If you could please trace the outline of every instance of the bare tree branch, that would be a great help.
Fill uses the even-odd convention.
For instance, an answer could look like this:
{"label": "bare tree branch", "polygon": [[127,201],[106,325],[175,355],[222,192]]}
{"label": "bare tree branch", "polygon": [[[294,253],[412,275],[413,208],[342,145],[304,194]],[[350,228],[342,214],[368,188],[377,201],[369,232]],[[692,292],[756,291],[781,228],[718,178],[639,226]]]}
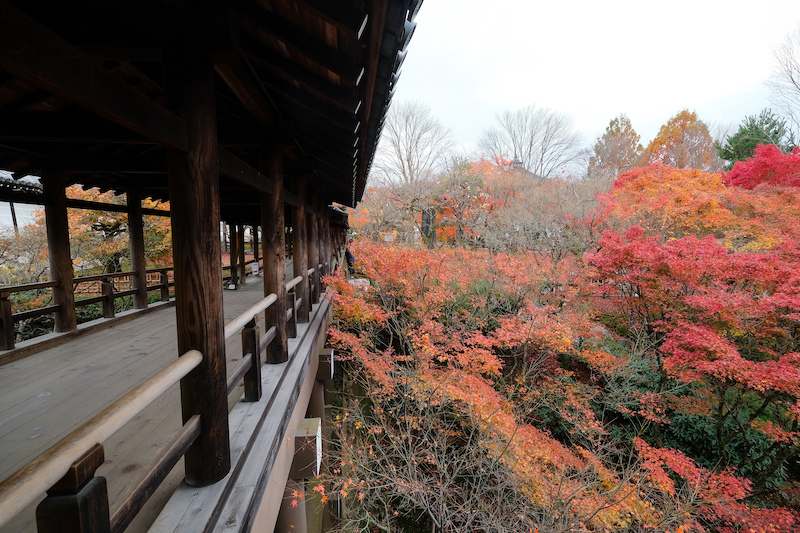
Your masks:
{"label": "bare tree branch", "polygon": [[450,131],[435,118],[428,106],[418,101],[395,103],[387,115],[387,119],[379,145],[373,170],[372,177],[382,184],[408,184],[432,177],[441,167],[452,145]]}
{"label": "bare tree branch", "polygon": [[521,161],[525,169],[539,177],[552,177],[559,170],[578,162],[582,154],[583,137],[574,129],[572,117],[544,108],[538,108],[533,105],[514,111],[508,110],[497,116],[498,126],[485,131],[479,144],[486,154],[492,160],[504,159],[515,157]]}

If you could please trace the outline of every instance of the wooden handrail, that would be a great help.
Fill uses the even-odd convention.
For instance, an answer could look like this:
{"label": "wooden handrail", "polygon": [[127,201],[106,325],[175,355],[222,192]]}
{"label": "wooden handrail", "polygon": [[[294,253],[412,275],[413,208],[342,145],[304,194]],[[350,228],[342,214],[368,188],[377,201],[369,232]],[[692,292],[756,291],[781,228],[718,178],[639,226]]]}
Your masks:
{"label": "wooden handrail", "polygon": [[307,273],[309,277],[314,274],[315,270],[314,268],[309,268]]}
{"label": "wooden handrail", "polygon": [[74,277],[73,279],[73,283],[89,282],[94,281],[102,281],[111,278],[116,278],[121,277],[132,276],[136,275],[136,271],[125,271],[127,272],[122,272],[106,273],[94,275]]}
{"label": "wooden handrail", "polygon": [[300,283],[302,282],[303,278],[302,276],[298,276],[286,283],[286,290],[289,291],[291,290]]}
{"label": "wooden handrail", "polygon": [[174,271],[174,267],[162,267],[164,268],[148,269],[147,268],[146,273],[161,273],[170,271]]}
{"label": "wooden handrail", "polygon": [[61,307],[57,305],[52,305],[30,310],[18,312],[12,314],[12,318],[14,322],[25,320],[38,317],[57,312]]}
{"label": "wooden handrail", "polygon": [[[249,265],[254,263],[257,261],[254,259],[252,259],[245,262],[245,265]],[[231,265],[223,265],[221,270],[229,270],[231,269]],[[258,260],[259,264],[264,259],[260,258]]]}
{"label": "wooden handrail", "polygon": [[94,445],[103,442],[136,416],[162,394],[199,365],[203,358],[202,354],[195,350],[190,350],[140,385],[112,404],[19,470],[0,484],[0,528],[4,526],[15,516],[63,477],[75,461],[79,459]]}
{"label": "wooden handrail", "polygon": [[[58,286],[59,282],[55,281],[48,281],[44,282],[40,282],[6,286],[0,286],[0,293],[12,293],[49,288]],[[73,278],[73,282],[85,282],[102,280],[109,277],[122,277],[136,274],[135,270],[126,272],[109,273],[87,276],[82,276]],[[149,269],[145,271],[148,273],[158,273],[173,270],[172,266],[160,269]]]}
{"label": "wooden handrail", "polygon": [[224,328],[226,342],[234,335],[243,327],[252,320],[255,315],[265,310],[277,300],[277,296],[273,293],[258,302],[246,310],[238,316],[226,324]]}
{"label": "wooden handrail", "polygon": [[26,291],[31,290],[35,290],[54,287],[58,285],[58,281],[49,281],[45,282],[41,282],[24,284],[10,286],[6,286],[0,287],[0,293],[5,294],[9,294],[13,293]]}

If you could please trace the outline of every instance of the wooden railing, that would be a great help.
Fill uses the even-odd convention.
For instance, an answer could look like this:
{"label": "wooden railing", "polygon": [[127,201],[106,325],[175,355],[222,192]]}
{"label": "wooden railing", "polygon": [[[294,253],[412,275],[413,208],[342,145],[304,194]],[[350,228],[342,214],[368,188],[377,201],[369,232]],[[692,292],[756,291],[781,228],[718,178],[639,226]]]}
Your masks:
{"label": "wooden railing", "polygon": [[[15,343],[14,324],[21,321],[60,312],[61,306],[57,305],[50,305],[25,311],[13,312],[12,305],[10,298],[12,294],[26,291],[47,289],[58,286],[58,282],[54,281],[0,287],[0,320],[2,320],[2,335],[0,335],[0,350],[14,349]],[[115,314],[114,299],[136,294],[136,289],[117,291],[114,285],[114,279],[136,276],[136,272],[130,272],[107,273],[73,278],[73,285],[76,287],[83,283],[100,282],[100,295],[88,298],[76,299],[74,303],[75,308],[98,303],[102,303],[102,313],[104,318],[113,318]],[[162,301],[169,301],[169,287],[175,284],[169,280],[168,272],[173,268],[167,268],[146,270],[148,274],[160,273],[160,283],[147,286],[147,291],[160,290]]]}
{"label": "wooden railing", "polygon": [[[108,494],[104,478],[95,477],[94,473],[104,461],[104,451],[102,443],[201,363],[203,356],[197,350],[191,350],[111,405],[0,484],[0,529],[46,491],[49,496],[37,507],[37,525],[40,531],[98,531],[123,532],[199,435],[201,424],[200,415],[193,415],[162,450],[145,475],[112,514],[109,510]],[[260,315],[279,299],[273,292],[223,326],[226,342],[241,330],[243,359],[227,380],[228,395],[244,380],[244,401],[255,402],[261,398],[261,353],[276,339],[276,326],[272,326],[261,336],[259,329]],[[286,283],[288,336],[297,336],[295,314],[302,300],[295,297],[295,288],[304,281],[300,275]],[[75,522],[67,525],[65,516],[71,512]],[[53,286],[45,283],[36,285],[38,289]]]}
{"label": "wooden railing", "polygon": [[[203,355],[196,351],[189,351],[149,379],[102,411],[0,484],[0,527],[6,524],[23,509],[36,501],[40,494],[46,491],[64,496],[77,496],[77,491],[86,484],[103,461],[102,443],[167,390],[200,364]],[[194,417],[182,428],[173,443],[185,443],[177,447],[187,449],[199,431],[199,417]],[[175,457],[177,450],[162,454],[149,471],[153,472],[170,471],[165,466],[168,462],[174,465],[184,452]],[[100,487],[99,500],[105,499],[105,505],[100,501],[100,508],[105,508],[107,518],[108,502],[105,487]],[[114,516],[120,524],[122,515],[115,511]],[[133,495],[126,500],[141,500],[140,496]],[[93,523],[98,518],[90,517]],[[176,446],[168,446],[169,451]]]}
{"label": "wooden railing", "polygon": [[[231,280],[232,276],[232,265],[223,265],[222,268],[223,272],[225,271],[229,271],[228,275],[223,273],[223,281],[226,282]],[[254,259],[245,262],[245,267],[254,263],[258,262],[260,268],[263,258],[259,258],[258,260]],[[252,275],[252,267],[249,272],[245,271],[247,275]]]}

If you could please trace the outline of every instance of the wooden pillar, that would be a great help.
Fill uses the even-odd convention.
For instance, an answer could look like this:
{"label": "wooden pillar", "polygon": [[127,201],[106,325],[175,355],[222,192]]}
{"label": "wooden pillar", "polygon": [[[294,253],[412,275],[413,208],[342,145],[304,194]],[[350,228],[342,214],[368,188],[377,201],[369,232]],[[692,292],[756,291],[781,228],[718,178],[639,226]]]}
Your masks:
{"label": "wooden pillar", "polygon": [[239,253],[238,224],[229,224],[230,234],[230,251],[229,256],[231,283],[235,288],[238,288],[239,280],[239,271],[238,267]]}
{"label": "wooden pillar", "polygon": [[308,235],[306,219],[307,177],[300,177],[297,181],[298,188],[299,206],[293,208],[292,226],[293,246],[293,271],[295,277],[302,276],[303,280],[297,287],[297,296],[302,299],[301,304],[297,312],[297,323],[305,323],[309,322],[310,306],[310,300],[308,278],[308,252],[307,245]]}
{"label": "wooden pillar", "polygon": [[330,243],[329,207],[323,202],[320,206],[320,242],[321,248],[320,257],[320,261],[324,266],[324,275],[331,275]]}
{"label": "wooden pillar", "polygon": [[320,286],[319,282],[321,274],[319,266],[319,252],[320,248],[319,243],[318,217],[319,199],[318,193],[314,192],[311,196],[311,205],[313,208],[307,217],[308,227],[308,255],[309,267],[315,270],[313,277],[310,281],[313,288],[314,298],[312,303],[317,303],[320,293]]}
{"label": "wooden pillar", "polygon": [[319,262],[323,265],[322,272],[323,275],[327,275],[327,263],[328,263],[326,254],[325,215],[326,207],[322,201],[320,201],[318,215],[318,228],[320,248],[319,253]]}
{"label": "wooden pillar", "polygon": [[63,174],[57,171],[46,170],[42,176],[45,195],[45,208],[46,224],[51,280],[59,283],[53,290],[53,303],[59,306],[59,310],[55,315],[55,332],[61,332],[77,330],[77,319],[75,309],[73,279],[73,266],[70,252],[69,233],[65,189],[65,182]]}
{"label": "wooden pillar", "polygon": [[221,247],[222,253],[229,253],[228,240],[228,226],[226,222],[222,220],[221,225]]}
{"label": "wooden pillar", "polygon": [[267,348],[266,362],[274,364],[288,361],[288,345],[286,312],[287,308],[285,222],[283,194],[283,156],[281,151],[276,148],[269,150],[264,148],[260,157],[260,170],[272,180],[272,194],[261,194],[261,200],[264,264],[263,274],[264,296],[275,293],[278,300],[266,310],[266,330],[275,325],[277,335]]}
{"label": "wooden pillar", "polygon": [[133,279],[133,287],[136,292],[133,296],[135,309],[143,309],[148,307],[147,294],[147,281],[143,217],[141,203],[141,193],[138,187],[128,187],[127,192],[129,241],[131,261],[131,268],[134,272]]}
{"label": "wooden pillar", "polygon": [[327,274],[332,274],[333,262],[333,257],[331,239],[330,209],[326,203],[324,210],[324,239],[326,251],[325,252],[325,259],[327,266]]}
{"label": "wooden pillar", "polygon": [[[254,225],[251,230],[252,232],[252,240],[251,238],[254,260],[256,265],[258,265],[260,260],[259,247],[260,245],[258,232],[259,234],[258,226]],[[259,272],[261,272],[261,268],[259,266]]]}
{"label": "wooden pillar", "polygon": [[185,481],[191,486],[206,486],[222,479],[230,471],[230,453],[221,272],[218,155],[213,63],[207,53],[168,50],[166,60],[168,102],[186,121],[188,136],[188,149],[186,153],[173,151],[169,153],[169,185],[172,225],[178,343],[179,355],[193,348],[204,354],[202,363],[180,382],[183,423],[196,414],[201,415],[201,434],[185,455]]}
{"label": "wooden pillar", "polygon": [[239,255],[238,259],[239,273],[240,271],[239,278],[240,282],[244,284],[246,281],[246,270],[245,247],[245,225],[238,225],[238,236],[239,240],[238,247]]}

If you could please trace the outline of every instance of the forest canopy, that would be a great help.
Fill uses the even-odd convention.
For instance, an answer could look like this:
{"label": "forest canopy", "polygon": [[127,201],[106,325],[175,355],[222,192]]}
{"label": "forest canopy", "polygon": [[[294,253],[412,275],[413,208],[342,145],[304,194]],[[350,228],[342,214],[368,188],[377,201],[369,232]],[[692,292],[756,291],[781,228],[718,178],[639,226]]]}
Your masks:
{"label": "forest canopy", "polygon": [[346,510],[340,530],[427,531],[702,531],[729,532],[796,531],[800,525],[800,252],[800,151],[761,146],[727,172],[668,166],[655,150],[645,151],[620,119],[608,131],[626,133],[625,158],[638,151],[645,156],[599,194],[598,180],[558,177],[542,180],[506,161],[459,162],[413,202],[387,190],[383,206],[401,209],[396,219],[375,216],[379,202],[371,196],[350,217],[358,237],[352,245],[357,275],[369,281],[356,287],[340,276],[327,279],[334,292],[335,314],[330,336],[347,363],[346,396],[337,416],[334,474],[316,489],[338,495]]}

